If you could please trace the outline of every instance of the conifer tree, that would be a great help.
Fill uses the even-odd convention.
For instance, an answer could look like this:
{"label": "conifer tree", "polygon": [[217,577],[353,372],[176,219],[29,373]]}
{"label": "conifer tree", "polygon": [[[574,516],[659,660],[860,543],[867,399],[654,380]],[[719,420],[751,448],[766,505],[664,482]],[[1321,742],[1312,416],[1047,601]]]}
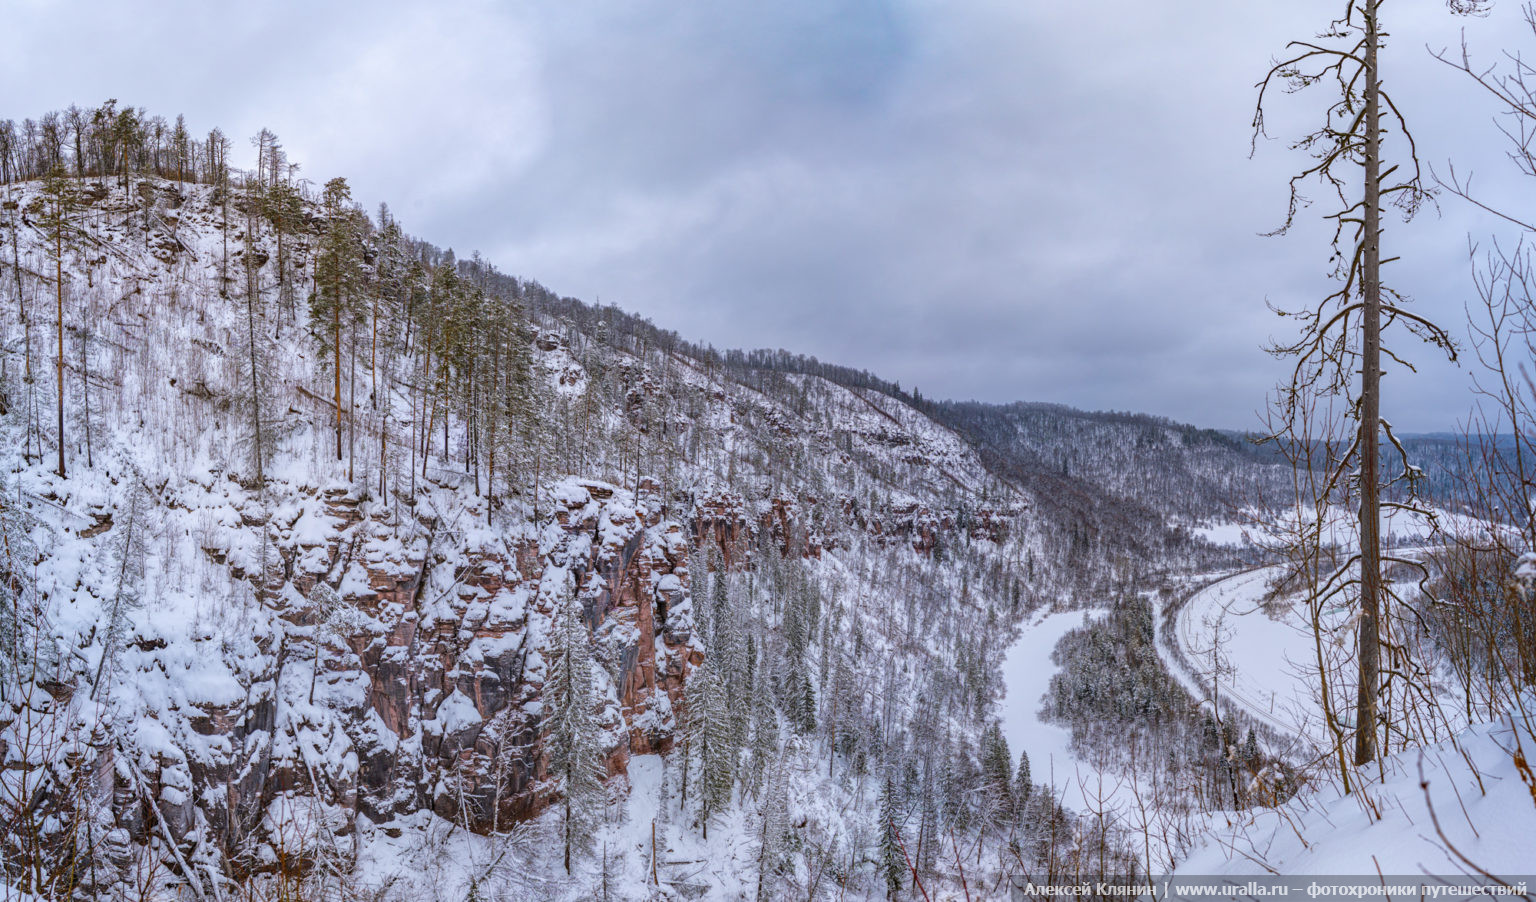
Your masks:
{"label": "conifer tree", "polygon": [[326,637],[325,633],[333,617],[341,607],[341,599],[335,588],[321,580],[315,584],[307,599],[310,609],[310,637],[312,650],[311,677],[307,702],[313,705],[318,682],[318,676],[322,668],[322,655],[324,650]]}
{"label": "conifer tree", "polygon": [[1029,759],[1027,751],[1021,750],[1017,768],[1015,772],[1013,788],[1013,798],[1016,816],[1021,817],[1028,803],[1033,790]]}
{"label": "conifer tree", "polygon": [[707,565],[711,576],[709,602],[711,610],[710,619],[716,632],[708,638],[713,644],[724,645],[723,635],[731,630],[728,591],[725,570],[717,545],[711,541],[708,547]]}
{"label": "conifer tree", "polygon": [[406,267],[401,245],[403,236],[400,226],[390,215],[386,205],[380,204],[375,269],[375,289],[371,294],[369,370],[371,377],[369,407],[376,410],[385,399],[381,396],[379,385],[380,361],[380,327],[384,326],[387,334],[391,308],[400,306]]}
{"label": "conifer tree", "polygon": [[422,402],[422,474],[425,478],[436,423],[441,412],[443,422],[444,442],[443,457],[447,454],[447,423],[446,402],[452,386],[452,362],[455,347],[460,339],[461,320],[455,318],[460,310],[462,289],[451,250],[447,258],[432,270],[428,291],[421,309],[425,327],[423,337],[423,376],[425,396]]}
{"label": "conifer tree", "polygon": [[[705,581],[701,578],[692,599],[692,606],[694,629],[712,655],[715,651],[714,637],[716,632],[713,620],[713,606],[707,593],[702,591]],[[714,573],[710,568],[717,565],[716,558],[711,549],[706,549],[705,559],[705,574]]]}
{"label": "conifer tree", "polygon": [[998,820],[1004,818],[1013,808],[1012,789],[1013,776],[1011,757],[999,724],[993,720],[983,735],[982,765],[987,797]]}
{"label": "conifer tree", "polygon": [[228,213],[230,189],[228,156],[232,143],[221,130],[214,128],[209,133],[206,140],[206,150],[208,157],[206,168],[208,176],[215,189],[214,196],[221,209],[221,253],[219,290],[221,298],[228,295],[229,221]]}
{"label": "conifer tree", "polygon": [[[190,161],[189,147],[190,137],[185,124],[184,115],[178,113],[172,135],[172,150],[177,172],[176,179],[178,183],[187,181],[187,165]],[[77,152],[77,164],[83,169],[83,152]]]}
{"label": "conifer tree", "polygon": [[[262,214],[272,226],[276,244],[275,266],[278,290],[277,304],[286,316],[293,316],[293,287],[290,275],[291,240],[289,236],[296,235],[302,227],[304,219],[303,201],[296,188],[286,180],[280,180],[266,188],[260,193]],[[278,335],[281,328],[280,317]]]}
{"label": "conifer tree", "polygon": [[126,505],[112,531],[109,556],[115,587],[113,596],[106,606],[106,620],[102,632],[102,651],[91,689],[91,698],[97,697],[105,680],[111,673],[129,628],[128,618],[132,612],[142,606],[140,591],[143,580],[147,547],[144,521],[148,507],[148,498],[138,473],[131,473],[128,481],[129,487]]}
{"label": "conifer tree", "polygon": [[546,723],[547,770],[558,783],[561,794],[561,832],[566,873],[571,873],[572,855],[588,848],[601,800],[603,770],[602,753],[598,739],[598,727],[593,714],[594,699],[593,668],[588,630],[581,620],[573,590],[564,596],[557,608],[552,629],[551,665],[545,684],[549,714]]}
{"label": "conifer tree", "polygon": [[550,416],[557,406],[547,375],[541,371],[533,358],[531,344],[524,338],[519,338],[512,348],[514,372],[523,374],[523,383],[512,397],[513,409],[518,413],[517,428],[519,455],[508,475],[527,484],[527,490],[533,502],[533,516],[538,517],[539,487],[544,477],[544,470],[551,436],[556,428],[564,428],[564,424],[551,421]]}
{"label": "conifer tree", "polygon": [[76,343],[79,350],[81,389],[81,400],[80,409],[84,424],[86,455],[86,468],[94,468],[93,450],[92,415],[93,408],[90,391],[91,379],[91,349],[96,336],[89,322],[82,322],[75,331]]}
{"label": "conifer tree", "polygon": [[1251,727],[1248,731],[1240,753],[1240,760],[1245,769],[1250,773],[1256,770],[1261,759],[1261,755],[1254,730]]}
{"label": "conifer tree", "polygon": [[32,623],[32,608],[35,603],[34,585],[31,577],[38,552],[30,536],[36,521],[18,502],[19,480],[8,482],[0,474],[0,701],[6,701],[12,680],[20,681],[24,654],[29,646],[24,637]]}
{"label": "conifer tree", "polygon": [[342,334],[343,325],[350,325],[360,280],[361,250],[356,220],[350,208],[351,194],[346,179],[337,176],[326,183],[322,200],[327,224],[316,265],[316,291],[311,300],[310,313],[313,331],[322,348],[322,354],[329,354],[333,378],[335,413],[335,460],[343,459]]}
{"label": "conifer tree", "polygon": [[142,147],[144,140],[142,113],[129,106],[118,111],[112,125],[113,137],[119,160],[119,171],[122,187],[125,197],[131,195],[132,185],[131,175],[136,152]]}
{"label": "conifer tree", "polygon": [[905,871],[904,857],[898,835],[896,790],[892,779],[888,774],[883,782],[879,800],[879,855],[878,866],[880,875],[886,887],[888,899],[894,899],[904,885]]}
{"label": "conifer tree", "polygon": [[514,300],[495,298],[487,304],[486,333],[481,343],[484,362],[480,369],[484,383],[483,428],[487,462],[488,519],[497,494],[498,476],[510,495],[521,492],[521,482],[542,425],[542,406],[537,395],[531,344],[527,339],[525,310]]}
{"label": "conifer tree", "polygon": [[246,439],[249,449],[252,472],[248,480],[260,491],[266,485],[265,465],[273,444],[271,400],[266,389],[271,367],[265,324],[266,319],[261,284],[257,245],[258,229],[257,209],[259,201],[255,198],[247,198],[244,261],[246,272],[242,322],[236,333],[237,362],[241,370],[238,384],[232,393],[237,406],[243,408],[244,418],[250,430]]}
{"label": "conifer tree", "polygon": [[775,763],[767,772],[759,809],[757,865],[758,875],[756,894],[758,902],[766,901],[778,875],[784,870],[784,839],[788,825],[786,791],[787,775],[782,760]]}
{"label": "conifer tree", "polygon": [[771,764],[780,754],[778,713],[773,706],[771,694],[765,686],[758,686],[750,693],[752,726],[751,733],[751,766],[747,788],[756,795]]}
{"label": "conifer tree", "polygon": [[55,265],[57,413],[58,458],[56,472],[61,478],[66,476],[65,436],[65,381],[64,377],[65,355],[64,345],[65,321],[64,309],[65,285],[63,266],[65,251],[73,245],[75,234],[74,218],[77,205],[75,186],[69,181],[62,165],[55,165],[44,179],[42,189],[44,205],[39,224],[47,241]]}
{"label": "conifer tree", "polygon": [[797,713],[796,724],[798,731],[803,735],[811,733],[816,729],[817,721],[817,704],[816,695],[809,674],[802,669],[798,673],[799,689],[795,700]]}
{"label": "conifer tree", "polygon": [[699,784],[700,816],[704,838],[708,837],[708,826],[711,819],[730,805],[735,781],[738,750],[733,741],[725,690],[714,665],[707,661],[694,672],[689,682],[693,697],[692,710],[700,763]]}

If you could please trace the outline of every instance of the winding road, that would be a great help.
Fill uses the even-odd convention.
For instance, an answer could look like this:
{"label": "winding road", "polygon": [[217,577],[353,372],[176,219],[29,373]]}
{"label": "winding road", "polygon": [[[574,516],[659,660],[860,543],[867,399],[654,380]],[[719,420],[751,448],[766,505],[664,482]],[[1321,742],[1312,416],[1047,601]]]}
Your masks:
{"label": "winding road", "polygon": [[1158,649],[1171,673],[1197,698],[1235,707],[1253,719],[1288,737],[1310,737],[1318,727],[1308,663],[1313,652],[1311,634],[1287,620],[1274,620],[1259,606],[1274,568],[1240,570],[1214,579],[1167,606],[1159,622]]}

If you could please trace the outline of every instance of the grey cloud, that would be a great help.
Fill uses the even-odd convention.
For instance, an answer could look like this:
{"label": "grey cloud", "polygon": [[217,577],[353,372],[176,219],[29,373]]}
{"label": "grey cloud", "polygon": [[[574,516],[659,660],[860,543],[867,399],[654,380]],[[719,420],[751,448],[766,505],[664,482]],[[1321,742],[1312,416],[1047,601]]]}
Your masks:
{"label": "grey cloud", "polygon": [[[1093,7],[1014,0],[803,0],[685,4],[630,0],[569,4],[403,4],[218,7],[183,2],[149,12],[103,2],[84,14],[37,2],[11,13],[16,52],[0,62],[6,116],[115,97],[243,137],[271,125],[314,180],[345,173],[366,202],[389,201],[413,231],[573,295],[621,304],[689,337],[721,346],[781,346],[875,371],[936,396],[1045,400],[1161,413],[1208,425],[1248,426],[1283,367],[1260,350],[1268,337],[1289,335],[1264,302],[1292,308],[1329,292],[1323,197],[1287,238],[1258,238],[1284,214],[1286,177],[1305,160],[1286,145],[1315,119],[1317,97],[1276,98],[1270,139],[1248,159],[1254,84],[1287,40],[1312,35],[1336,12],[1334,3],[1243,4],[1206,0],[1173,5],[1107,0]],[[1530,197],[1507,173],[1486,106],[1422,48],[1456,43],[1461,25],[1436,4],[1395,8],[1387,77],[1415,123],[1426,162],[1454,157],[1499,197]],[[1451,201],[1407,225],[1391,223],[1387,240],[1407,258],[1393,276],[1424,311],[1458,324],[1469,287],[1465,234],[1487,235],[1493,224]],[[1465,373],[1433,364],[1420,376],[1389,379],[1391,415],[1404,428],[1445,429],[1467,405]],[[1515,33],[1516,10],[1504,3],[1489,19],[1467,23],[1473,48],[1491,59]],[[68,39],[81,52],[74,66],[46,66],[46,49]]]}

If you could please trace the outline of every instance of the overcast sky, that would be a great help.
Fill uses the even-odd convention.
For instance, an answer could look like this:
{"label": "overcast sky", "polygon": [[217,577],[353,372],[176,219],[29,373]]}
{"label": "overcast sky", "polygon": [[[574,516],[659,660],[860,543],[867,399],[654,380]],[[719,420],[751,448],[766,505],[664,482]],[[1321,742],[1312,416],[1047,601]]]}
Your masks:
{"label": "overcast sky", "polygon": [[[1089,5],[1035,0],[757,0],[322,4],[5,0],[0,117],[20,118],[112,98],[240,139],[270,126],[313,181],[344,174],[367,206],[386,200],[411,232],[580,298],[613,303],[716,347],[782,347],[870,370],[935,397],[1057,401],[1088,408],[1148,411],[1211,426],[1250,428],[1282,368],[1260,346],[1290,332],[1265,305],[1295,306],[1329,291],[1326,234],[1309,223],[1283,238],[1258,238],[1283,219],[1286,176],[1306,158],[1286,148],[1322,95],[1280,102],[1269,140],[1248,158],[1254,85],[1287,40],[1312,36],[1342,4],[1339,0],[1103,0]],[[1385,75],[1412,123],[1426,163],[1453,158],[1496,196],[1529,210],[1529,190],[1513,180],[1487,104],[1425,49],[1458,43],[1461,28],[1482,59],[1529,42],[1511,0],[1483,20],[1453,19],[1439,0],[1391,3]],[[1460,334],[1471,285],[1466,242],[1490,237],[1496,226],[1452,199],[1407,225],[1389,219],[1386,253],[1405,256],[1389,280]],[[1390,375],[1383,410],[1401,429],[1451,429],[1470,401],[1465,371],[1429,364],[1420,376]]]}

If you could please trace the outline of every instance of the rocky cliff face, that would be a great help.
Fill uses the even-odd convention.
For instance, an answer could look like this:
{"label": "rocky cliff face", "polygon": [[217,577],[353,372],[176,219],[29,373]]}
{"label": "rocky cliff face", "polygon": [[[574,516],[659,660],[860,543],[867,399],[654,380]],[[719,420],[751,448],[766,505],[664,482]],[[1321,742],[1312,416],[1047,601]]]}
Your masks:
{"label": "rocky cliff face", "polygon": [[[689,670],[703,661],[703,648],[690,636],[688,528],[650,506],[625,504],[615,486],[570,479],[553,492],[555,506],[542,532],[512,536],[486,531],[470,537],[429,519],[409,542],[399,541],[400,519],[413,515],[362,501],[340,489],[322,493],[294,521],[252,524],[271,533],[273,550],[263,578],[230,563],[227,549],[204,549],[210,560],[232,568],[231,577],[255,580],[274,612],[243,657],[208,647],[242,688],[236,699],[200,699],[183,712],[203,751],[173,762],[153,759],[142,768],[172,834],[184,841],[202,822],[227,841],[259,829],[273,798],[287,794],[318,798],[348,818],[360,813],[380,824],[424,808],[484,832],[534,816],[551,801],[542,734],[543,637],[559,592],[576,592],[609,683],[603,715],[609,776],[624,773],[628,756],[668,750]],[[125,820],[135,839],[146,839],[154,817]],[[286,695],[285,724],[276,721],[277,700]],[[139,650],[150,655],[166,646],[151,641]]]}
{"label": "rocky cliff face", "polygon": [[[198,704],[188,723],[196,734],[222,742],[228,756],[187,762],[193,793],[161,809],[178,838],[192,830],[196,804],[217,833],[228,837],[253,828],[275,794],[313,795],[379,823],[425,808],[485,832],[535,815],[552,800],[543,754],[540,638],[558,591],[575,590],[612,688],[604,715],[610,777],[624,773],[629,755],[669,751],[676,737],[676,708],[684,703],[687,674],[704,660],[705,648],[692,637],[690,562],[707,543],[720,548],[723,562],[742,561],[759,535],[788,555],[818,556],[822,547],[800,514],[817,500],[770,499],[749,522],[745,499],[720,494],[696,503],[684,520],[663,519],[658,504],[634,506],[618,499],[626,493],[607,483],[572,479],[558,486],[546,528],[537,535],[493,536],[472,553],[458,544],[466,538],[430,522],[410,545],[396,541],[399,514],[336,489],[318,496],[322,529],[307,536],[280,529],[262,590],[280,598],[276,641],[257,642],[260,667],[237,675],[246,692],[237,702]],[[917,552],[930,553],[941,537],[1004,539],[1008,520],[983,509],[959,530],[954,514],[910,506],[857,520],[873,539],[908,541]],[[304,722],[295,755],[273,757],[274,703],[287,665],[309,679],[306,704],[317,697],[330,724]],[[356,768],[313,767],[309,752],[330,763],[338,753]],[[165,768],[150,766],[146,777],[164,787]],[[211,560],[226,565],[227,552],[205,548]],[[233,566],[232,577],[255,579],[253,574]]]}
{"label": "rocky cliff face", "polygon": [[[726,492],[695,502],[678,518],[663,517],[654,484],[642,485],[641,502],[609,483],[571,478],[555,486],[543,529],[518,533],[452,524],[338,489],[297,491],[302,500],[274,506],[271,511],[230,518],[227,530],[197,540],[207,565],[250,587],[239,636],[150,621],[137,630],[124,658],[135,693],[121,688],[124,715],[136,708],[142,719],[122,724],[122,742],[100,748],[95,771],[118,799],[110,826],[136,845],[164,835],[189,848],[215,847],[243,867],[259,869],[304,856],[312,835],[295,836],[274,814],[298,798],[319,806],[332,841],[351,835],[358,814],[380,825],[425,810],[487,834],[535,816],[557,798],[548,777],[543,728],[544,638],[560,592],[576,592],[605,680],[601,716],[609,777],[625,773],[630,755],[668,751],[677,738],[677,710],[686,703],[687,675],[706,658],[693,633],[692,570],[706,545],[719,547],[723,562],[743,562],[757,541],[769,541],[784,554],[820,555],[812,527],[818,500],[775,498],[756,504]],[[1000,539],[1007,529],[1001,514],[985,511],[958,525],[955,514],[901,507],[880,517],[864,512],[850,520],[874,542],[897,540],[924,554],[943,540]],[[173,512],[188,493],[166,492]],[[111,526],[85,538],[110,543]]]}
{"label": "rocky cliff face", "polygon": [[[13,551],[0,568],[9,596],[47,642],[0,708],[7,809],[50,822],[58,838],[87,822],[119,879],[158,847],[176,872],[232,875],[313,863],[357,841],[360,817],[388,831],[426,811],[482,835],[535,817],[559,797],[548,770],[546,681],[553,613],[567,597],[578,600],[597,666],[598,720],[610,778],[626,774],[630,756],[670,750],[689,696],[689,676],[710,654],[693,614],[708,547],[736,574],[759,568],[764,557],[816,563],[836,586],[878,554],[908,570],[955,547],[1014,557],[1032,540],[1027,498],[994,483],[962,441],[894,398],[804,375],[780,376],[771,391],[729,378],[702,360],[598,340],[553,317],[528,328],[538,418],[561,456],[526,464],[517,488],[489,497],[468,447],[483,438],[462,415],[421,444],[422,399],[402,326],[395,363],[380,363],[378,406],[356,398],[348,409],[359,446],[378,441],[378,459],[350,477],[331,452],[336,407],[324,399],[328,373],[296,304],[275,299],[265,324],[273,336],[267,428],[279,436],[259,490],[242,468],[248,456],[238,361],[244,309],[224,273],[271,279],[278,256],[269,232],[253,243],[223,219],[210,188],[160,186],[141,196],[154,216],[107,190],[86,193],[92,252],[65,261],[84,278],[75,318],[94,324],[88,353],[65,368],[71,442],[72,471],[63,479],[42,458],[43,382],[0,382],[6,481],[0,523]],[[24,223],[0,230],[25,283],[47,268],[37,231]],[[287,237],[296,298],[322,222],[311,217],[306,232]],[[40,343],[41,325],[0,321],[5,349]],[[854,676],[817,673],[822,694]],[[24,188],[15,210],[37,207]],[[864,623],[850,606],[840,623]]]}

